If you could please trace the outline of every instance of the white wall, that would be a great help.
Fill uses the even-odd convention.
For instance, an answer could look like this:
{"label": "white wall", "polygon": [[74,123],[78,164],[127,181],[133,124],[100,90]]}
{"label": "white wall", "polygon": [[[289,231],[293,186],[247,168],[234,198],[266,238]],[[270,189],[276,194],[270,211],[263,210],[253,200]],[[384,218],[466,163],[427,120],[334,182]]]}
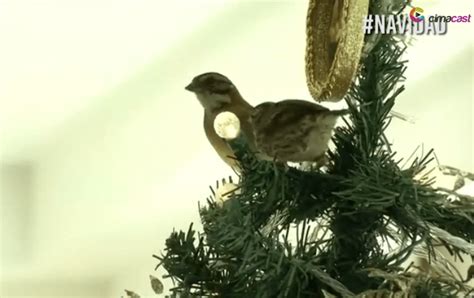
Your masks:
{"label": "white wall", "polygon": [[[60,278],[50,279],[43,280],[43,279],[37,277],[33,279],[18,278],[13,281],[0,283],[2,297],[29,298],[43,297],[60,298],[66,297],[89,298],[100,298],[107,297],[107,285],[100,281],[91,282],[72,280],[64,280]],[[113,296],[117,298],[121,296]]]}
{"label": "white wall", "polygon": [[[415,118],[415,124],[396,120],[389,130],[389,138],[394,141],[397,150],[404,156],[408,156],[419,146],[423,146],[425,153],[433,147],[441,163],[451,165],[469,171],[474,171],[474,134],[473,115],[474,111],[473,98],[473,44],[470,42],[470,46],[451,56],[449,60],[439,66],[420,80],[409,80],[423,72],[423,65],[414,56],[409,65],[409,70],[407,74],[406,90],[400,97],[395,106],[396,110]],[[431,63],[437,63],[434,57]],[[421,44],[424,40],[420,40],[417,44]]]}
{"label": "white wall", "polygon": [[32,228],[31,223],[32,207],[31,209],[32,199],[32,168],[27,165],[0,164],[0,226],[1,230],[0,237],[0,260],[1,268],[14,264],[27,262],[30,255],[27,246],[31,241],[31,232]]}

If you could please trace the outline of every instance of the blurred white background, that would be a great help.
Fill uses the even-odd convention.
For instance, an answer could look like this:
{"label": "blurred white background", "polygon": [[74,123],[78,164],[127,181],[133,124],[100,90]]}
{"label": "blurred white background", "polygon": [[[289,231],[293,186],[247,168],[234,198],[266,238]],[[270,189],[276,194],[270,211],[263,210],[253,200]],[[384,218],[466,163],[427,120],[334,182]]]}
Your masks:
{"label": "blurred white background", "polygon": [[[124,288],[135,290],[144,296],[152,295],[148,280],[148,274],[162,275],[153,271],[157,261],[150,256],[160,251],[173,228],[186,229],[191,222],[199,223],[197,202],[209,196],[209,185],[231,173],[208,144],[202,129],[202,110],[196,99],[183,88],[195,75],[208,71],[217,71],[229,76],[251,103],[288,98],[310,98],[305,82],[304,63],[306,1],[220,0],[128,1],[88,0],[0,0],[0,84],[1,222],[0,297],[121,297]],[[435,149],[442,163],[474,171],[473,148],[473,23],[451,24],[446,36],[420,36],[408,50],[409,66],[405,91],[398,100],[395,110],[416,118],[415,124],[394,120],[388,135],[401,155],[407,157],[419,145]],[[426,14],[468,14],[474,12],[471,0],[457,0],[455,5],[446,1],[418,0],[415,4],[424,8]]]}

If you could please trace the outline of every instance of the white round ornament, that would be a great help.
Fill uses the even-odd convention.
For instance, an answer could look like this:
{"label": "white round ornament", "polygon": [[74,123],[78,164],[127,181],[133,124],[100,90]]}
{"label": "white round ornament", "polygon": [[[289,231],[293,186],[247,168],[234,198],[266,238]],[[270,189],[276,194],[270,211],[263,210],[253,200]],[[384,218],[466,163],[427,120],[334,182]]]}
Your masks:
{"label": "white round ornament", "polygon": [[235,114],[231,112],[225,111],[226,112],[219,113],[216,117],[214,121],[214,128],[216,132],[220,137],[225,139],[230,140],[237,138],[240,132],[240,122],[238,118]]}

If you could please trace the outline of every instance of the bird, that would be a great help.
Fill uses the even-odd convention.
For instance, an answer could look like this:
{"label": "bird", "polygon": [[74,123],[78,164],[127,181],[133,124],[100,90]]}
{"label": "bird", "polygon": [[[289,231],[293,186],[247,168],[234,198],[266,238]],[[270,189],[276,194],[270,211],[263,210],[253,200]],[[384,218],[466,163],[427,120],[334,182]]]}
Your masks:
{"label": "bird", "polygon": [[266,102],[256,106],[251,118],[255,144],[255,146],[258,150],[262,159],[269,160],[287,161],[296,163],[309,162],[313,162],[317,163],[321,166],[327,162],[325,155],[335,126],[339,117],[348,113],[347,109],[335,110],[331,110],[321,105],[303,100],[289,99],[276,102]]}
{"label": "bird", "polygon": [[216,72],[207,72],[194,77],[185,89],[194,93],[204,109],[204,130],[209,141],[221,158],[234,169],[238,169],[238,162],[231,147],[223,138],[219,137],[214,129],[213,123],[217,115],[223,112],[230,112],[235,114],[240,122],[241,131],[246,138],[250,149],[262,160],[284,162],[310,162],[323,163],[330,139],[337,120],[341,116],[346,114],[348,110],[331,110],[321,105],[304,100],[294,99],[288,99],[276,102],[264,102],[254,107],[244,99],[236,87],[228,77]]}
{"label": "bird", "polygon": [[[207,72],[194,77],[191,82],[184,89],[194,93],[204,109],[204,131],[209,141],[222,160],[226,163],[233,169],[239,171],[239,165],[231,146],[222,138],[217,134],[214,128],[214,121],[217,115],[227,111],[236,115],[240,122],[240,127],[243,132],[252,132],[250,117],[254,110],[253,106],[246,102],[230,79],[220,73],[214,72]],[[253,136],[251,133],[246,135],[252,145],[253,143]]]}

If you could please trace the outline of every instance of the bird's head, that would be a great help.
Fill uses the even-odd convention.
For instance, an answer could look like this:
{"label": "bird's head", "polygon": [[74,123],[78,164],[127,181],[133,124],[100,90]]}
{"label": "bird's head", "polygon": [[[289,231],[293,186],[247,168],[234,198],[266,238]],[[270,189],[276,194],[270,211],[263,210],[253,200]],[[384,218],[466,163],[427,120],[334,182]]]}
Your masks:
{"label": "bird's head", "polygon": [[190,84],[189,84],[184,88],[187,90],[194,93],[206,111],[215,111],[223,108],[232,103],[234,95],[238,94],[237,89],[229,79],[223,75],[215,72],[207,72],[194,77]]}

